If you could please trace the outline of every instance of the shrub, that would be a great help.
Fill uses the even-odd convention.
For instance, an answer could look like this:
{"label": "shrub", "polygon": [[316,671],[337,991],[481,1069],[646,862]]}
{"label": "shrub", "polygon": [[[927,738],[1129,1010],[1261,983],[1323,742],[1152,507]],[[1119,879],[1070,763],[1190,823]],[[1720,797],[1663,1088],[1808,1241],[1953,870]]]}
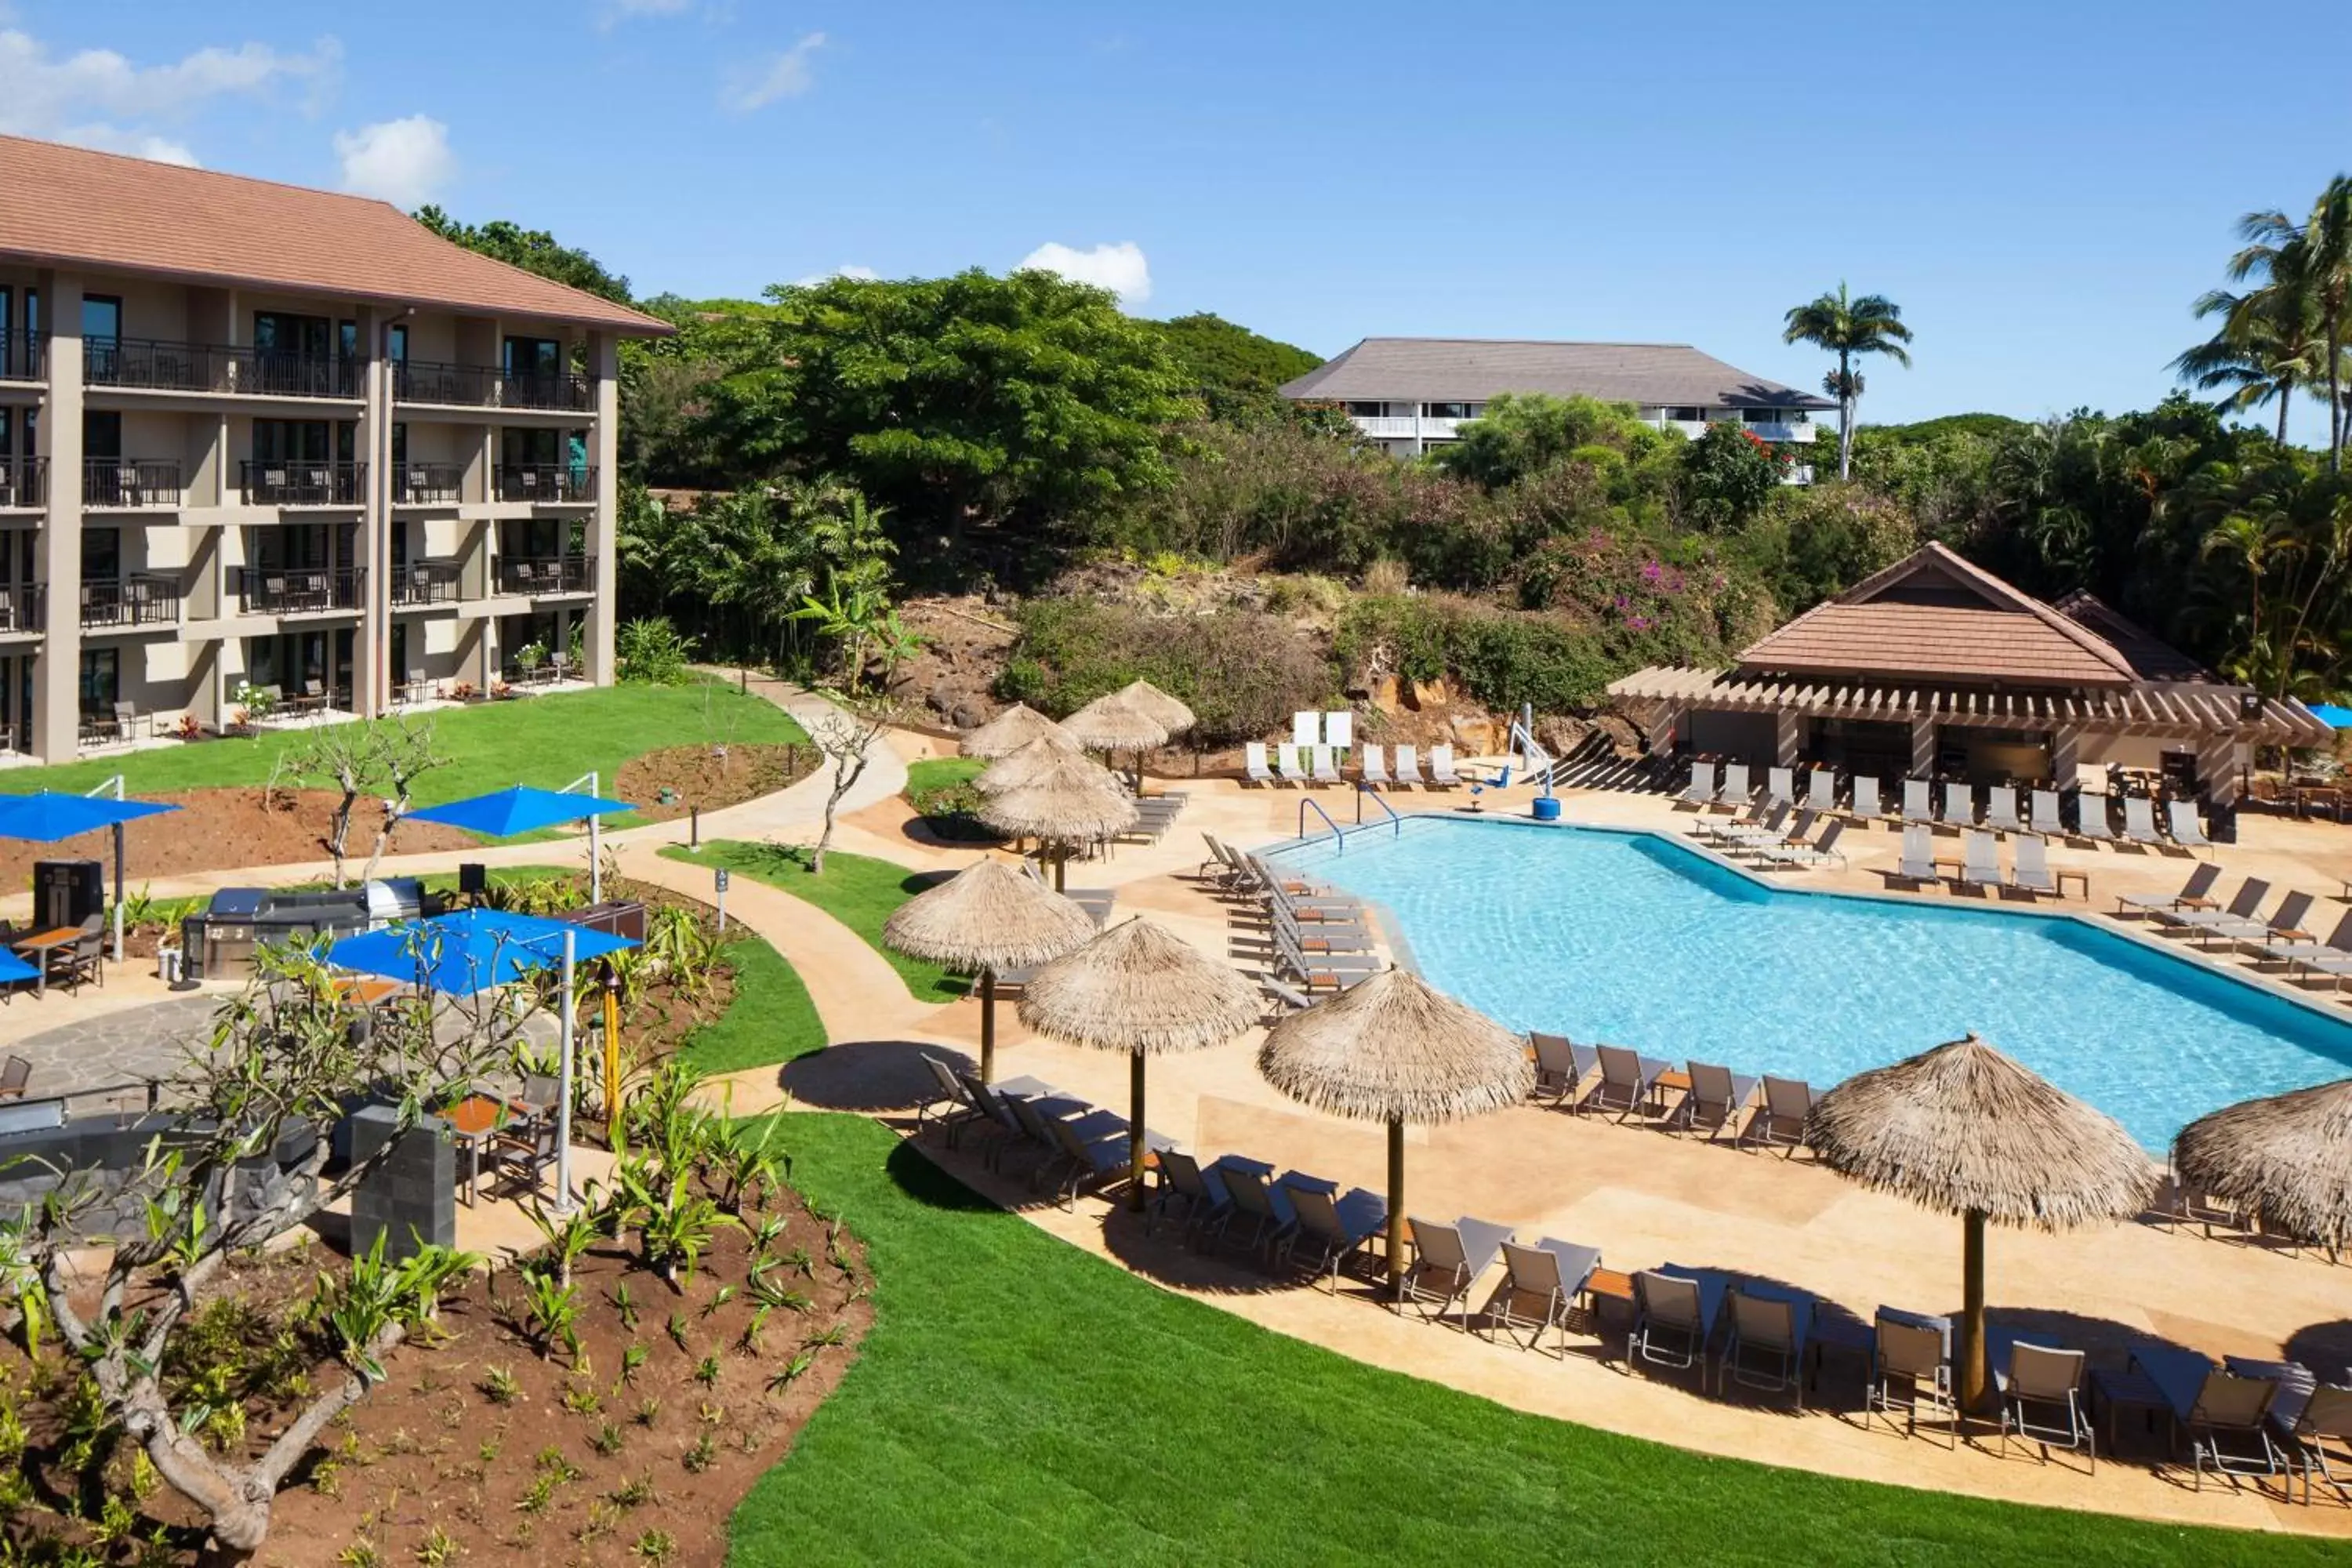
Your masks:
{"label": "shrub", "polygon": [[619,679],[658,685],[679,685],[687,680],[695,641],[680,633],[666,616],[629,620],[618,627],[615,636],[615,658]]}
{"label": "shrub", "polygon": [[982,759],[955,758],[924,759],[909,764],[905,797],[932,833],[943,838],[964,841],[993,840],[997,836],[979,821],[978,812],[985,800],[974,781],[986,765]]}

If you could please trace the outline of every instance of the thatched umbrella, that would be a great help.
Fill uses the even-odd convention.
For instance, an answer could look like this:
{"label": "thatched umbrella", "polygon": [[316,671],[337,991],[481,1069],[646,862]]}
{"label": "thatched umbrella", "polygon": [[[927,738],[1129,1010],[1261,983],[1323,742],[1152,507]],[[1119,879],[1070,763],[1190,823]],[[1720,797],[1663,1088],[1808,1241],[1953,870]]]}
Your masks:
{"label": "thatched umbrella", "polygon": [[993,1081],[995,973],[1000,969],[1045,963],[1073,951],[1094,937],[1094,921],[1083,909],[999,860],[982,859],[897,908],[884,922],[883,938],[887,946],[911,956],[979,971],[982,1009],[981,1071],[983,1081]]}
{"label": "thatched umbrella", "polygon": [[960,746],[964,756],[992,759],[1006,755],[1041,736],[1058,732],[1058,727],[1045,716],[1018,702],[961,737]]}
{"label": "thatched umbrella", "polygon": [[1987,1381],[1984,1333],[1984,1237],[1987,1221],[2056,1231],[2135,1217],[2151,1196],[2157,1175],[2148,1156],[2116,1121],[2059,1089],[1972,1034],[1897,1063],[1855,1075],[1822,1096],[1806,1117],[1806,1141],[1829,1166],[1865,1184],[1964,1217],[1964,1306],[1959,1391],[1963,1409],[1982,1405]]}
{"label": "thatched umbrella", "polygon": [[1067,846],[1109,837],[1134,825],[1138,813],[1132,799],[1120,792],[1108,772],[1088,762],[1067,761],[1058,763],[1024,784],[989,798],[979,812],[982,821],[1003,834],[1040,838],[1055,846],[1055,888],[1064,886]]}
{"label": "thatched umbrella", "polygon": [[1076,710],[1062,721],[1062,727],[1086,747],[1108,752],[1129,751],[1135,753],[1135,777],[1137,787],[1140,789],[1143,753],[1166,742],[1172,732],[1160,718],[1129,698],[1133,687],[1101,697]]}
{"label": "thatched umbrella", "polygon": [[1018,1016],[1034,1031],[1071,1044],[1128,1053],[1131,1061],[1129,1208],[1143,1207],[1142,1175],[1146,1152],[1146,1059],[1150,1055],[1195,1051],[1228,1041],[1255,1022],[1261,1011],[1255,987],[1239,973],[1151,921],[1132,918],[1037,972],[1024,989]]}
{"label": "thatched umbrella", "polygon": [[2173,1163],[2183,1182],[2251,1208],[2289,1233],[2339,1253],[2352,1237],[2352,1079],[2225,1107],[2190,1123],[2177,1137]]}
{"label": "thatched umbrella", "polygon": [[1403,1132],[1406,1122],[1441,1125],[1503,1109],[1524,1100],[1535,1075],[1521,1037],[1404,970],[1381,971],[1337,996],[1283,1018],[1271,1027],[1257,1059],[1261,1074],[1278,1090],[1311,1107],[1350,1119],[1384,1121],[1389,1129],[1388,1261],[1391,1281],[1401,1285],[1403,1269]]}
{"label": "thatched umbrella", "polygon": [[1193,729],[1197,721],[1194,713],[1186,704],[1144,679],[1138,679],[1113,695],[1125,704],[1160,723],[1171,738]]}
{"label": "thatched umbrella", "polygon": [[1028,783],[1048,771],[1055,763],[1066,761],[1095,765],[1080,744],[1057,728],[991,762],[974,782],[984,794],[1000,794]]}

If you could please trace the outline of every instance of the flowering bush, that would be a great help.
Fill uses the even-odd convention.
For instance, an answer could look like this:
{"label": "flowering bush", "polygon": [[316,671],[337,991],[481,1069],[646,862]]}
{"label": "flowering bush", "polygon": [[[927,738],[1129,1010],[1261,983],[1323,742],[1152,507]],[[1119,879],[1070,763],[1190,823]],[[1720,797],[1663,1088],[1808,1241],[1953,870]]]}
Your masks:
{"label": "flowering bush", "polygon": [[478,687],[470,682],[457,682],[449,689],[449,695],[452,700],[463,702],[468,702],[476,700],[480,695]]}
{"label": "flowering bush", "polygon": [[204,733],[204,725],[194,713],[183,713],[174,726],[174,735],[184,742],[201,739]]}

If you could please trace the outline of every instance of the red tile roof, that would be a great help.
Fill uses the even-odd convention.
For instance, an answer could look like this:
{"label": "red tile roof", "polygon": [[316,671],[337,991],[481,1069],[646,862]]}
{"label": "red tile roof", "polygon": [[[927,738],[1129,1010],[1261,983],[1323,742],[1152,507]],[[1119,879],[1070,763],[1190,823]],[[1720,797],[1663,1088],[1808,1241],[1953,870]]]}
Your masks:
{"label": "red tile roof", "polygon": [[444,241],[388,203],[21,138],[0,136],[0,256],[38,264],[167,275],[193,281],[315,291],[382,303],[547,318],[640,335],[666,334],[673,329],[658,320]]}

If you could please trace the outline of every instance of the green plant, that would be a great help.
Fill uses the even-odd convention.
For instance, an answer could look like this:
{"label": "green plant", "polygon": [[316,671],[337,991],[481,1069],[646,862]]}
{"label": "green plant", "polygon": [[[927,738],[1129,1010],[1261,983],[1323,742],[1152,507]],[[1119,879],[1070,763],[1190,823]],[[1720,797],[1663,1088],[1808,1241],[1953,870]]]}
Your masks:
{"label": "green plant", "polygon": [[414,1550],[415,1560],[425,1568],[443,1568],[456,1560],[462,1553],[458,1542],[441,1526],[436,1523]]}
{"label": "green plant", "polygon": [[572,1282],[574,1267],[599,1237],[603,1217],[583,1205],[561,1213],[551,1211],[535,1199],[525,1206],[525,1212],[542,1238],[546,1251],[555,1260],[558,1282],[568,1285]]}
{"label": "green plant", "polygon": [[487,1367],[478,1386],[492,1405],[506,1405],[514,1402],[520,1392],[520,1384],[510,1366],[494,1365]]}
{"label": "green plant", "polygon": [[714,1289],[710,1298],[699,1310],[699,1315],[707,1319],[720,1310],[733,1300],[736,1294],[736,1288],[730,1283],[722,1283]]}
{"label": "green plant", "polygon": [[647,1396],[640,1402],[632,1417],[641,1426],[651,1427],[657,1422],[662,1405],[660,1399],[655,1396]]}
{"label": "green plant", "polygon": [[782,1393],[814,1366],[817,1355],[813,1349],[803,1349],[793,1355],[771,1379],[767,1386],[770,1393]]}
{"label": "green plant", "polygon": [[698,1474],[708,1469],[716,1461],[717,1452],[715,1440],[710,1431],[705,1430],[698,1436],[697,1441],[682,1456],[683,1466],[690,1472]]}
{"label": "green plant", "polygon": [[561,1281],[555,1270],[528,1263],[517,1269],[523,1281],[525,1315],[542,1360],[549,1356],[560,1342],[574,1359],[581,1353],[577,1327],[581,1306],[577,1286]]}
{"label": "green plant", "polygon": [[[724,1124],[709,1150],[708,1166],[719,1185],[720,1204],[740,1221],[746,1217],[746,1209],[772,1199],[789,1179],[791,1157],[782,1144],[780,1118]],[[762,1234],[755,1245],[763,1247],[769,1237]],[[764,1233],[768,1221],[761,1221]]]}
{"label": "green plant", "polygon": [[591,1445],[599,1455],[609,1457],[619,1452],[624,1445],[624,1435],[621,1427],[610,1421],[604,1421],[592,1436]]}
{"label": "green plant", "polygon": [[614,648],[618,677],[625,681],[669,686],[682,684],[688,678],[695,640],[681,634],[667,616],[631,619],[621,624],[614,632]]}
{"label": "green plant", "polygon": [[639,1305],[629,1289],[625,1280],[616,1281],[613,1290],[611,1300],[624,1329],[634,1332],[638,1326],[640,1312]]}
{"label": "green plant", "polygon": [[667,1531],[650,1528],[638,1537],[633,1547],[635,1555],[656,1564],[666,1564],[671,1561],[677,1552],[677,1542]]}
{"label": "green plant", "polygon": [[693,1375],[696,1380],[707,1387],[715,1384],[720,1374],[720,1364],[717,1355],[711,1354],[704,1357],[694,1369]]}
{"label": "green plant", "polygon": [[623,1509],[635,1509],[654,1500],[656,1494],[649,1475],[644,1475],[630,1479],[610,1492],[608,1496],[616,1506]]}
{"label": "green plant", "polygon": [[619,1377],[624,1384],[634,1384],[637,1373],[646,1363],[649,1353],[645,1345],[633,1342],[623,1350]]}
{"label": "green plant", "polygon": [[692,1354],[688,1322],[682,1312],[674,1311],[669,1314],[666,1326],[666,1332],[681,1352]]}
{"label": "green plant", "polygon": [[381,1568],[382,1559],[377,1548],[366,1536],[360,1536],[345,1546],[338,1553],[333,1561],[342,1568]]}
{"label": "green plant", "polygon": [[532,1515],[543,1513],[551,1505],[558,1487],[562,1484],[562,1479],[553,1472],[542,1471],[535,1475],[530,1484],[518,1500],[516,1506],[518,1511]]}
{"label": "green plant", "polygon": [[602,1397],[593,1387],[583,1383],[573,1383],[566,1387],[562,1399],[563,1407],[572,1414],[594,1415],[602,1410]]}

